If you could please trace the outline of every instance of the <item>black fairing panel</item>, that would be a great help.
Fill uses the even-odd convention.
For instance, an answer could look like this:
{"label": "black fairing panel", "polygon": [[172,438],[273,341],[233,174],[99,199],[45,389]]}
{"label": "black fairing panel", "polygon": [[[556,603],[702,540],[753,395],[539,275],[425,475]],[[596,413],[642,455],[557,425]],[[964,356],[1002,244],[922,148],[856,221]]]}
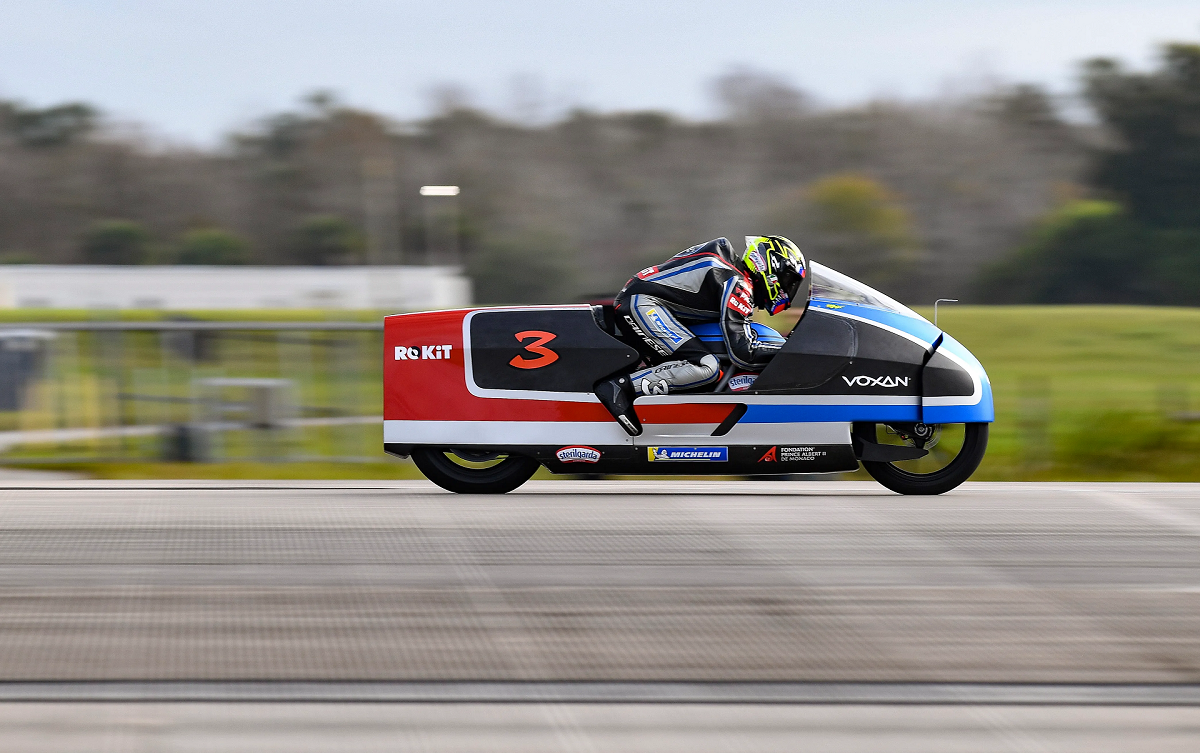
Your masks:
{"label": "black fairing panel", "polygon": [[851,363],[858,349],[858,336],[852,321],[810,308],[793,330],[780,352],[774,357],[757,379],[754,386],[754,392],[788,391],[799,389],[812,389],[824,384],[839,374]]}
{"label": "black fairing panel", "polygon": [[929,397],[956,396],[971,396],[974,391],[974,381],[969,373],[947,356],[936,351],[925,367],[923,375],[924,396]]}
{"label": "black fairing panel", "polygon": [[757,379],[751,391],[758,392],[858,395],[920,395],[920,371],[928,356],[928,350],[922,345],[884,328],[823,312],[819,309],[810,309],[790,335],[784,347]]}
{"label": "black fairing panel", "polygon": [[633,366],[640,358],[636,350],[612,337],[600,328],[591,309],[541,310],[478,311],[470,320],[471,375],[476,385],[486,389],[528,390],[562,392],[591,392],[596,382],[618,371]]}

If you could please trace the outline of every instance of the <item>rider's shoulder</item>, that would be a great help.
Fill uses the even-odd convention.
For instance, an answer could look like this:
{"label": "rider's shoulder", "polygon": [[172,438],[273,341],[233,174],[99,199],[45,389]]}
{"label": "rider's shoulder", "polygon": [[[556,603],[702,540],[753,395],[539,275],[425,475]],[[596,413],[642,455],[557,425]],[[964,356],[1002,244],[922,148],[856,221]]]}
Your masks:
{"label": "rider's shoulder", "polygon": [[719,237],[712,240],[693,246],[678,253],[672,257],[671,262],[683,261],[690,259],[707,259],[715,266],[726,266],[733,267],[733,248],[727,238]]}

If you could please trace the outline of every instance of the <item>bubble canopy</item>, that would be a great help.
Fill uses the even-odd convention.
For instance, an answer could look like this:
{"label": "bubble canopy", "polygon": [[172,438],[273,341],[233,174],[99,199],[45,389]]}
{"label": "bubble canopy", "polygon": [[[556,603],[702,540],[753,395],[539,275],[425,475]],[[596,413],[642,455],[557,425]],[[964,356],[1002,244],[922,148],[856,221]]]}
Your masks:
{"label": "bubble canopy", "polygon": [[811,298],[848,303],[864,306],[868,306],[919,319],[923,318],[913,310],[884,294],[850,277],[817,262],[810,262],[809,267],[812,274]]}

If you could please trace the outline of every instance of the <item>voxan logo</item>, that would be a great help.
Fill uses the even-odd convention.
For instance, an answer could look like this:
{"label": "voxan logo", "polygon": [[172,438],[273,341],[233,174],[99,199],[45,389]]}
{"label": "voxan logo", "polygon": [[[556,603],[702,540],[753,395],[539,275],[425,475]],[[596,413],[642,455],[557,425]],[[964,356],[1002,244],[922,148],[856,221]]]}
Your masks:
{"label": "voxan logo", "polygon": [[530,330],[514,334],[517,341],[523,343],[527,340],[533,340],[524,345],[524,351],[537,356],[536,358],[526,358],[521,353],[509,360],[509,365],[522,369],[538,369],[549,365],[559,359],[559,354],[544,346],[556,338],[556,334],[544,331]]}
{"label": "voxan logo", "polygon": [[841,376],[848,386],[857,387],[883,387],[887,388],[908,387],[910,377],[895,377],[891,376],[875,377],[862,375],[851,377]]}
{"label": "voxan logo", "polygon": [[395,346],[395,360],[449,360],[453,345],[423,345],[421,346]]}

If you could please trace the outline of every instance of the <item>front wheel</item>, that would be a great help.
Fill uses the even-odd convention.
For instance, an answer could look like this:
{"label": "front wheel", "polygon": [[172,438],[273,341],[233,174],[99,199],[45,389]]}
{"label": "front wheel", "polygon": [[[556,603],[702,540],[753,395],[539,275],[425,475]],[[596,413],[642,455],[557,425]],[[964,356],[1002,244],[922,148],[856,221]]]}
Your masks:
{"label": "front wheel", "polygon": [[929,495],[942,494],[955,488],[968,479],[978,467],[986,451],[989,429],[988,423],[951,424],[931,426],[925,425],[855,423],[853,429],[855,435],[866,441],[886,445],[919,446],[929,451],[926,456],[915,460],[884,462],[862,461],[862,465],[877,482],[895,492],[908,495]]}
{"label": "front wheel", "polygon": [[537,460],[525,456],[441,448],[418,447],[413,450],[412,457],[419,470],[430,480],[439,486],[455,493],[500,494],[506,493],[520,486],[531,477],[540,465]]}

